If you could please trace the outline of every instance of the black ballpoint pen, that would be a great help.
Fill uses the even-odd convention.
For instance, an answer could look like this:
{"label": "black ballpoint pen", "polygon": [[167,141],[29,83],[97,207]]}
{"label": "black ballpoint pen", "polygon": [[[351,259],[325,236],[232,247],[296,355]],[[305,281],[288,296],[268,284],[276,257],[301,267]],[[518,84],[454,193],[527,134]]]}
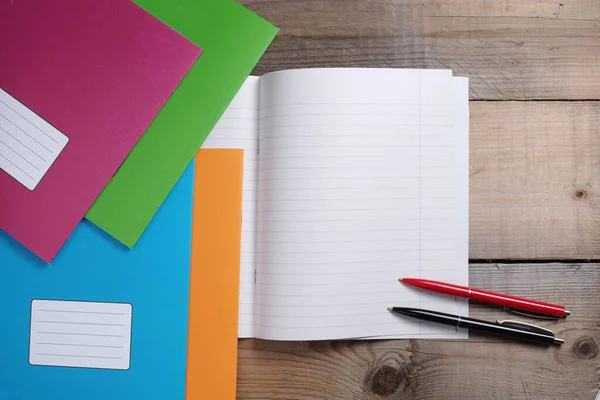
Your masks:
{"label": "black ballpoint pen", "polygon": [[491,333],[539,343],[560,345],[564,343],[564,339],[556,338],[553,332],[547,329],[524,323],[515,321],[500,321],[492,322],[470,318],[428,310],[415,308],[393,307],[388,307],[389,311],[416,318],[458,327]]}

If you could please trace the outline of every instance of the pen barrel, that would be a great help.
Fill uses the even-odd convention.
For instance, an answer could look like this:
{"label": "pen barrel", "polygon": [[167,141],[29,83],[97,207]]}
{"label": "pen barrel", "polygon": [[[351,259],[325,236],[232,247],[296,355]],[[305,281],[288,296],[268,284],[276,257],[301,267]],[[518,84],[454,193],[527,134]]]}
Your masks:
{"label": "pen barrel", "polygon": [[458,323],[458,327],[464,328],[477,331],[514,338],[537,343],[551,344],[555,343],[555,339],[554,335],[549,335],[541,333],[503,325],[496,323],[491,323],[487,321],[472,319],[464,320],[466,319],[461,319]]}
{"label": "pen barrel", "polygon": [[452,284],[449,283],[431,280],[412,278],[403,278],[402,282],[419,288],[449,295],[467,298],[469,297],[471,290],[469,287]]}
{"label": "pen barrel", "polygon": [[546,331],[541,328],[533,326],[524,327],[504,324],[459,316],[430,310],[400,307],[393,307],[388,309],[396,313],[424,320],[487,333],[509,337],[532,342],[547,344],[561,344],[565,341],[561,339],[557,339],[551,331]]}
{"label": "pen barrel", "polygon": [[468,298],[474,301],[491,304],[534,313],[548,315],[561,318],[566,316],[565,309],[563,306],[507,295],[444,282],[413,278],[403,278],[401,282],[423,289],[460,297]]}
{"label": "pen barrel", "polygon": [[565,308],[561,306],[527,299],[523,298],[490,292],[478,289],[472,289],[469,298],[474,301],[482,302],[515,309],[559,317],[565,317]]}

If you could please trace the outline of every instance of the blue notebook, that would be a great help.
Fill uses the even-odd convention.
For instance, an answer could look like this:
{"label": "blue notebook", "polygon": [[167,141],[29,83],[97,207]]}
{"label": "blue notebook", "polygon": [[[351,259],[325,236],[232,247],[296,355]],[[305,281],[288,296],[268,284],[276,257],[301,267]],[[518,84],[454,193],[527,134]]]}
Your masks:
{"label": "blue notebook", "polygon": [[193,162],[178,182],[156,215],[145,234],[133,250],[128,249],[88,221],[82,221],[52,264],[48,266],[4,233],[0,233],[0,400],[141,399],[185,399],[185,386],[193,188]]}

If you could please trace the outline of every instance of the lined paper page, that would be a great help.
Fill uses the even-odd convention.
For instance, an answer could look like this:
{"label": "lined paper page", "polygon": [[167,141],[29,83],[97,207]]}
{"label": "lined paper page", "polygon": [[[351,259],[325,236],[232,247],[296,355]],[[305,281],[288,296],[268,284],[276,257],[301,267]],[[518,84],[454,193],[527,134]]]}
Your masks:
{"label": "lined paper page", "polygon": [[33,365],[128,370],[130,365],[131,332],[132,324],[132,304],[37,300],[33,300],[31,307],[30,346],[29,362]]}
{"label": "lined paper page", "polygon": [[229,148],[244,149],[244,175],[242,200],[243,204],[240,285],[239,332],[239,337],[253,337],[255,256],[257,196],[258,136],[258,89],[259,77],[250,76],[242,87],[204,143],[202,148]]}
{"label": "lined paper page", "polygon": [[257,265],[255,324],[257,338],[286,340],[309,340],[398,335],[416,337],[431,335],[456,337],[456,331],[447,327],[401,318],[386,311],[388,305],[420,307],[458,313],[461,307],[455,300],[415,290],[397,282],[402,275],[466,284],[467,263],[463,262],[457,230],[468,222],[465,215],[458,215],[455,141],[454,90],[450,71],[328,69],[283,71],[262,76],[260,86],[259,159]]}
{"label": "lined paper page", "polygon": [[[454,77],[453,82],[454,89],[455,149],[455,171],[457,179],[457,201],[456,206],[458,215],[464,216],[465,221],[468,221],[469,195],[469,111],[468,88],[468,78]],[[468,224],[464,223],[456,225],[456,246],[457,250],[456,261],[457,265],[468,265]],[[437,333],[421,333],[424,337],[433,339],[456,338],[454,339],[468,338],[468,330],[459,329],[453,332]],[[459,298],[455,298],[439,295],[439,301],[456,301],[457,315],[468,315],[468,300]],[[455,282],[460,282],[464,285],[468,285],[468,268],[457,268],[454,274]],[[398,335],[366,337],[365,339],[410,338],[410,335]]]}
{"label": "lined paper page", "polygon": [[[453,77],[455,118],[455,135],[456,139],[455,148],[455,166],[457,198],[457,214],[460,215],[464,223],[456,223],[456,230],[457,264],[468,266],[465,268],[460,268],[455,271],[457,280],[463,282],[463,285],[468,285],[468,268],[469,228],[468,224],[469,218],[469,86],[469,79],[465,77]],[[459,309],[458,313],[462,315],[468,315],[468,300],[463,300],[459,302]]]}
{"label": "lined paper page", "polygon": [[70,139],[5,91],[0,88],[0,168],[30,190],[35,188],[57,158]]}

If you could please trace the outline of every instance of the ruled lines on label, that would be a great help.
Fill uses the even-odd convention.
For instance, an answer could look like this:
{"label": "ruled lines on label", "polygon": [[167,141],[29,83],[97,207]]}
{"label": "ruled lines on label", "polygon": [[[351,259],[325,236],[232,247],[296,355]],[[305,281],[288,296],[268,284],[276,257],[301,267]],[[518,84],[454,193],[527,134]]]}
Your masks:
{"label": "ruled lines on label", "polygon": [[36,187],[68,143],[69,138],[5,91],[0,88],[0,168],[30,190]]}
{"label": "ruled lines on label", "polygon": [[130,363],[131,333],[132,327],[132,305],[125,303],[109,303],[39,300],[33,300],[31,307],[30,346],[29,361],[31,365],[125,370],[129,369]]}

